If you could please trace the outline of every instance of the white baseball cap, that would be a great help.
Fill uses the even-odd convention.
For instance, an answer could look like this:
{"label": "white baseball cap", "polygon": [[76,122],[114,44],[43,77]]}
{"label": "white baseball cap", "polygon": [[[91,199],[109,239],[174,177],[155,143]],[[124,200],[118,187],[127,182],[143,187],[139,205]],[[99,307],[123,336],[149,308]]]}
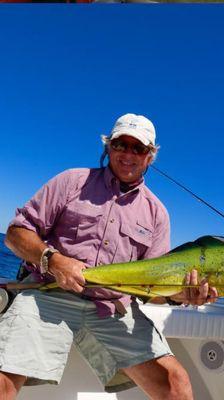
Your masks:
{"label": "white baseball cap", "polygon": [[136,138],[146,146],[150,144],[155,145],[155,141],[156,135],[154,126],[150,120],[145,117],[141,115],[132,114],[128,113],[118,118],[113,128],[109,137],[103,136],[102,137],[103,142],[105,143],[109,140],[115,139],[123,135],[127,135]]}

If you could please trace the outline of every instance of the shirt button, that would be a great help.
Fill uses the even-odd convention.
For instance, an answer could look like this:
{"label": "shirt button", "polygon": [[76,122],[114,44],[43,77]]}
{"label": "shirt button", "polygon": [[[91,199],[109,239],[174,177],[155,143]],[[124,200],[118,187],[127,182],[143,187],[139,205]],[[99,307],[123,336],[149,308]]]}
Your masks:
{"label": "shirt button", "polygon": [[109,241],[108,240],[104,240],[104,244],[107,245],[109,244]]}
{"label": "shirt button", "polygon": [[113,217],[111,220],[110,218],[110,222],[113,223],[115,221]]}

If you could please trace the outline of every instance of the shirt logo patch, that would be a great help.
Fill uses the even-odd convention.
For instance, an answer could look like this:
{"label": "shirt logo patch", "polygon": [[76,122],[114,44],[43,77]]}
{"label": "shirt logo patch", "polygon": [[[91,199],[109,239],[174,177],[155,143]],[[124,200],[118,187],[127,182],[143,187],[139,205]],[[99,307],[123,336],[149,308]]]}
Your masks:
{"label": "shirt logo patch", "polygon": [[148,230],[143,228],[143,227],[139,228],[136,228],[136,232],[143,236],[149,235],[149,231]]}

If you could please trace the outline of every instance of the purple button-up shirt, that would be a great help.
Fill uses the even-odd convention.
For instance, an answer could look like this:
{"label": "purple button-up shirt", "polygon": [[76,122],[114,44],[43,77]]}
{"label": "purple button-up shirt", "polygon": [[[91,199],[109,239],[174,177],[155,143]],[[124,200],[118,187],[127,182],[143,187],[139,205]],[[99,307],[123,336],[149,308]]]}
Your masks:
{"label": "purple button-up shirt", "polygon": [[[23,208],[17,210],[15,219],[9,224],[26,228],[35,232],[49,245],[59,250],[63,255],[83,261],[88,267],[119,262],[125,262],[156,257],[168,252],[170,248],[169,233],[169,217],[165,208],[156,196],[141,182],[138,186],[126,193],[120,193],[120,187],[118,179],[112,173],[108,167],[100,169],[71,169],[61,173],[45,184]],[[103,316],[113,313],[115,309],[113,300],[118,299],[125,305],[130,304],[130,296],[102,288],[84,289],[84,294],[96,303],[99,315]],[[34,272],[38,279],[42,279],[38,269]]]}

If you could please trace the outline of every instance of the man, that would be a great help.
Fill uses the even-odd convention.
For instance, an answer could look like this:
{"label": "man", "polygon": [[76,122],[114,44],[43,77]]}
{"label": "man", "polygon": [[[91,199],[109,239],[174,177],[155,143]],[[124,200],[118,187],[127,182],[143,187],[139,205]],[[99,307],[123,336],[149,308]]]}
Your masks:
{"label": "man", "polygon": [[[153,124],[145,117],[132,114],[126,114],[118,119],[109,137],[103,136],[105,149],[101,162],[108,155],[109,166],[96,169],[73,169],[66,171],[49,181],[22,209],[18,209],[16,217],[11,223],[7,234],[6,243],[19,257],[27,261],[28,267],[32,273],[32,279],[43,281],[56,280],[60,288],[46,293],[35,290],[21,292],[5,315],[0,328],[0,371],[0,388],[4,400],[13,400],[23,384],[59,383],[66,363],[68,353],[73,340],[108,392],[126,389],[136,384],[152,399],[183,400],[192,400],[192,391],[187,373],[172,354],[165,339],[150,320],[139,310],[138,303],[132,297],[101,288],[86,288],[82,270],[91,266],[142,259],[159,256],[169,250],[169,219],[166,209],[144,184],[143,175],[155,157],[157,150],[155,143],[155,130]],[[171,300],[195,304],[203,304],[206,300],[209,292],[212,298],[217,294],[215,289],[209,289],[207,283],[202,283],[200,289],[184,291],[180,296],[174,296]],[[186,283],[197,284],[197,272],[193,271],[186,279]]]}

